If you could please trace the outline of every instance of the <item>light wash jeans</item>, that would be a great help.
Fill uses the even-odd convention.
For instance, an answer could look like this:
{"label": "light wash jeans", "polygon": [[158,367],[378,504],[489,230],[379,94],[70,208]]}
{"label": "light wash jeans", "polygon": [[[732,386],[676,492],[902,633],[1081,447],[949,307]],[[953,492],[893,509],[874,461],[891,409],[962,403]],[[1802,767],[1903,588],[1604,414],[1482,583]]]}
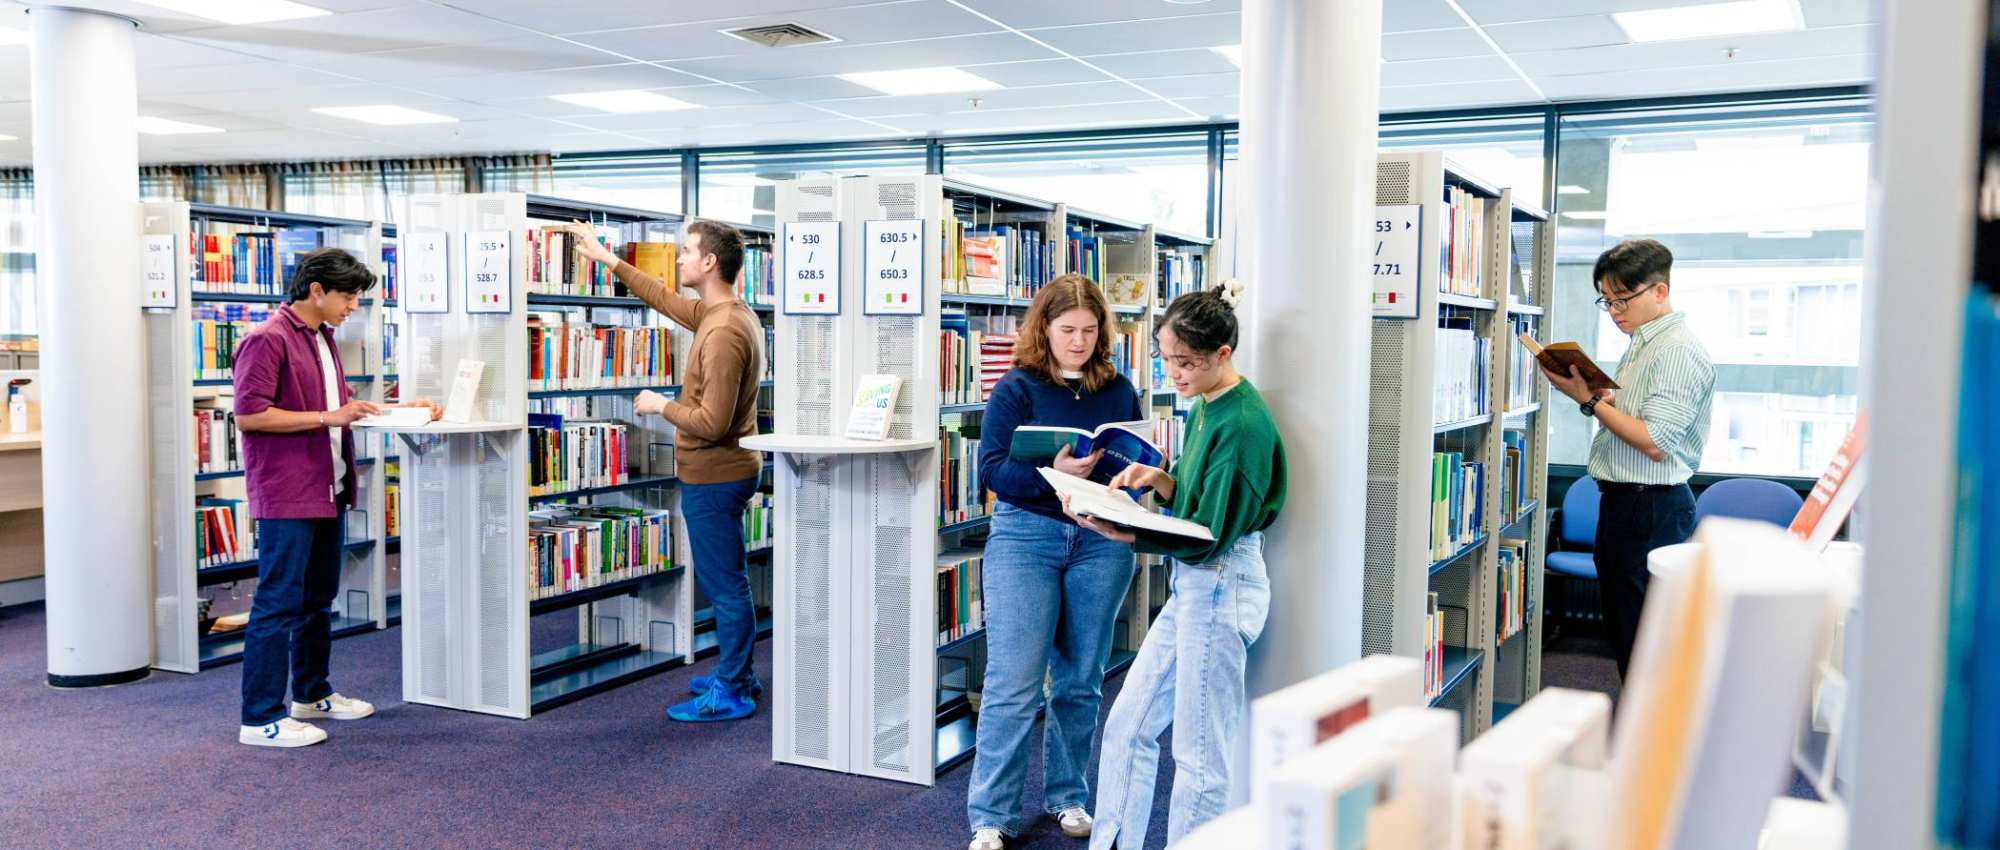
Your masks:
{"label": "light wash jeans", "polygon": [[1231,790],[1230,760],[1247,714],[1245,679],[1247,649],[1260,636],[1269,610],[1270,588],[1263,557],[1262,533],[1241,536],[1230,550],[1199,566],[1175,562],[1171,598],[1151,627],[1106,721],[1098,778],[1099,792],[1090,850],[1142,847],[1150,823],[1160,752],[1158,739],[1172,724],[1175,776],[1169,808],[1168,845],[1227,810]]}
{"label": "light wash jeans", "polygon": [[1022,801],[1032,732],[1047,680],[1047,723],[1044,731],[1045,811],[1051,814],[1088,804],[1087,770],[1116,616],[1136,570],[1132,548],[1070,523],[999,503],[985,548],[982,577],[988,658],[976,734],[976,752],[968,793],[968,819],[973,829],[993,827],[1011,837],[1023,832]]}

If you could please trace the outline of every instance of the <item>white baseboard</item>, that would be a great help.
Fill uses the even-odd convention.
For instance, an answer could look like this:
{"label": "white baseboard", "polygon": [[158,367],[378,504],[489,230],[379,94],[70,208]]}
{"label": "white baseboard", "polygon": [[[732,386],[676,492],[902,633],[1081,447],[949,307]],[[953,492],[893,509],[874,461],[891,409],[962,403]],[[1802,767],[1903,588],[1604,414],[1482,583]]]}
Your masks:
{"label": "white baseboard", "polygon": [[40,576],[0,583],[0,607],[3,607],[41,601],[45,599],[44,579]]}

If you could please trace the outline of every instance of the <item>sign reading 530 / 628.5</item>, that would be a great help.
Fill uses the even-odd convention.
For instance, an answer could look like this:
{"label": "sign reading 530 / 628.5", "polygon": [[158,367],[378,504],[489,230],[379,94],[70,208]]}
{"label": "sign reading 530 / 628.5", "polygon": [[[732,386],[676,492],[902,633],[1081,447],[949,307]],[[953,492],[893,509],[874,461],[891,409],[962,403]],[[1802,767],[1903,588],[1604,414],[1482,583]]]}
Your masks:
{"label": "sign reading 530 / 628.5", "polygon": [[840,224],[836,222],[791,222],[784,225],[781,237],[783,253],[781,265],[784,289],[780,296],[786,314],[812,314],[831,315],[840,313]]}

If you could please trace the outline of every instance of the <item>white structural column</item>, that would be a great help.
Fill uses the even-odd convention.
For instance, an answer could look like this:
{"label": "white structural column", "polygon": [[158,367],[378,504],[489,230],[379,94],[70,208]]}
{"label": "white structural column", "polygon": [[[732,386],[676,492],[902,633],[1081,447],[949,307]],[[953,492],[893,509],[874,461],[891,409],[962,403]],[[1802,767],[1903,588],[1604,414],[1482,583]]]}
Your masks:
{"label": "white structural column", "polygon": [[48,678],[56,686],[93,686],[133,680],[145,676],[151,656],[150,517],[147,480],[146,376],[140,303],[140,206],[138,202],[133,21],[93,12],[39,6],[30,12],[33,122],[44,439],[43,459]]}
{"label": "white structural column", "polygon": [[1359,658],[1361,632],[1371,283],[1365,274],[1373,219],[1382,5],[1380,0],[1247,0],[1243,6],[1241,154],[1237,269],[1247,286],[1247,321],[1242,337],[1245,372],[1261,390],[1277,419],[1288,457],[1288,501],[1265,546],[1273,599],[1266,629],[1252,650],[1249,686],[1252,698]]}
{"label": "white structural column", "polygon": [[1987,32],[1985,0],[1903,0],[1887,3],[1871,209],[1868,235],[1862,407],[1869,411],[1867,488],[1856,511],[1865,552],[1858,652],[1848,657],[1851,679],[1847,746],[1853,755],[1849,846],[1856,848],[1924,848],[1936,846],[1932,838],[1956,498],[1959,386],[1965,304],[1971,280],[1983,48]]}

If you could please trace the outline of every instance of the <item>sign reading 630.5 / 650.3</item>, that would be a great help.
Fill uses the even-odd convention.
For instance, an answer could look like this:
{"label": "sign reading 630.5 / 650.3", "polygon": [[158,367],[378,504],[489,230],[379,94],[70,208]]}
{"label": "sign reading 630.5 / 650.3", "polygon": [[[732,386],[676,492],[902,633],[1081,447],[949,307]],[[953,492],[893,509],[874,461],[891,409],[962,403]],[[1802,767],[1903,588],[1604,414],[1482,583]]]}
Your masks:
{"label": "sign reading 630.5 / 650.3", "polygon": [[924,253],[923,248],[923,223],[921,219],[897,219],[893,220],[872,220],[864,223],[864,313],[872,315],[921,315],[925,310],[925,291],[922,281]]}

